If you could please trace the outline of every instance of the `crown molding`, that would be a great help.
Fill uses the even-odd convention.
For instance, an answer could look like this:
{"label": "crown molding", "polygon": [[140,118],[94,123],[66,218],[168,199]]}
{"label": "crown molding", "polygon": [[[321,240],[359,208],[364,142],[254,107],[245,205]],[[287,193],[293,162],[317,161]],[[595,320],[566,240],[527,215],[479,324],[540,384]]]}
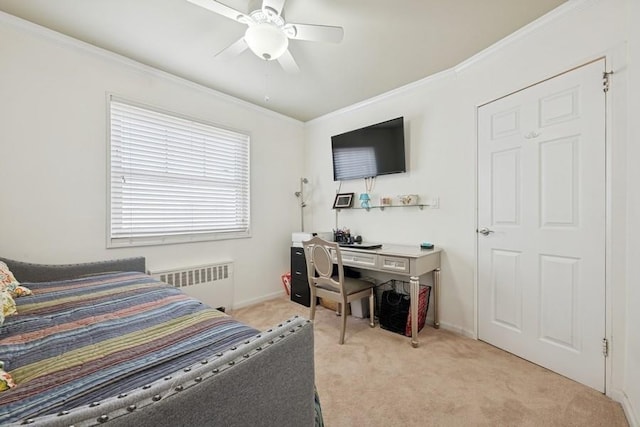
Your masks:
{"label": "crown molding", "polygon": [[555,21],[571,13],[590,7],[604,0],[570,0],[544,15],[471,57],[453,67],[448,69],[368,99],[341,109],[331,112],[319,117],[306,122],[304,124],[315,124],[322,121],[364,108],[368,106],[382,101],[386,99],[395,97],[405,92],[429,85],[441,80],[454,77],[470,68],[474,65],[490,57],[505,47],[518,41],[541,29],[550,23]]}
{"label": "crown molding", "polygon": [[453,68],[454,72],[458,74],[463,72],[477,63],[482,61],[491,56],[505,47],[518,41],[537,31],[555,21],[569,14],[592,6],[603,0],[568,0],[567,2],[554,9],[532,22],[519,29],[478,53],[462,62]]}
{"label": "crown molding", "polygon": [[187,79],[136,61],[127,57],[82,41],[4,12],[0,11],[0,25],[11,27],[74,50],[80,51],[129,68],[133,70],[175,83],[187,88],[206,93],[218,99],[256,112],[261,114],[300,125],[304,125],[302,121],[293,118],[246,101]]}
{"label": "crown molding", "polygon": [[570,13],[587,8],[604,0],[569,0],[560,6],[455,66],[392,90],[304,122],[298,120],[205,86],[192,81],[138,62],[126,57],[81,41],[6,13],[0,11],[0,22],[64,45],[68,47],[78,49],[129,67],[182,85],[189,88],[209,93],[217,98],[252,110],[262,114],[303,125],[314,124],[351,112],[359,110],[369,106],[445,79],[453,78],[458,74],[463,73],[474,65],[490,57],[505,47],[522,39]]}
{"label": "crown molding", "polygon": [[418,88],[432,84],[436,82],[455,77],[455,70],[452,68],[439,72],[397,88],[373,97],[340,109],[334,111],[305,122],[305,125],[310,124],[315,124],[341,115],[347,113],[356,111],[390,98],[396,97],[404,93],[412,91]]}

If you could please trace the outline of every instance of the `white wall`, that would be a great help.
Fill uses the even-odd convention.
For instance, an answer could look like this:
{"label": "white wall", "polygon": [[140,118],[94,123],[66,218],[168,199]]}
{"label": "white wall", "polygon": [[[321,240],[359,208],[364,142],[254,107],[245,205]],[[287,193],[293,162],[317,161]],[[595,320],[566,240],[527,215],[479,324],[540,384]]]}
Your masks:
{"label": "white wall", "polygon": [[[299,213],[294,195],[302,172],[302,123],[183,81],[6,15],[0,13],[0,181],[2,192],[0,215],[0,254],[6,257],[36,262],[65,263],[140,255],[147,257],[148,268],[157,269],[194,265],[222,259],[235,259],[236,306],[284,293],[279,275],[289,270],[290,233],[299,227]],[[107,131],[106,96],[108,92],[139,102],[251,133],[251,178],[252,238],[246,239],[163,246],[119,249],[106,249]]]}
{"label": "white wall", "polygon": [[627,246],[627,290],[626,299],[627,307],[626,340],[627,356],[624,371],[624,379],[625,407],[631,426],[640,426],[640,333],[637,328],[640,323],[640,244],[640,192],[637,187],[640,182],[640,126],[638,119],[640,115],[640,4],[637,0],[628,0],[629,55],[630,59],[628,74],[629,86],[628,98],[629,102],[629,128],[627,158],[628,183],[627,202],[628,235]]}
{"label": "white wall", "polygon": [[[627,175],[627,104],[626,83],[628,78],[626,50],[627,5],[636,0],[574,0],[477,56],[455,68],[393,92],[306,123],[306,151],[307,173],[313,184],[312,209],[307,218],[313,229],[324,230],[336,227],[335,216],[331,206],[337,187],[332,178],[330,135],[394,117],[404,115],[409,126],[408,134],[410,155],[409,174],[378,177],[374,194],[417,193],[428,198],[439,195],[440,209],[411,210],[401,209],[370,212],[358,211],[340,213],[338,225],[348,227],[368,240],[416,245],[428,239],[444,249],[442,270],[441,323],[444,327],[471,335],[476,334],[475,291],[476,191],[475,186],[476,144],[475,119],[477,106],[606,54],[608,66],[616,71],[609,97],[610,120],[609,161],[610,216],[608,273],[611,286],[608,290],[611,311],[608,319],[608,333],[616,338],[608,366],[609,394],[622,401],[624,384],[629,382],[624,370],[625,358],[638,360],[640,349],[632,349],[629,358],[625,344],[626,288],[627,181],[634,182]],[[363,181],[348,181],[343,184],[341,191],[365,192]],[[632,405],[640,409],[640,401],[636,396]],[[633,379],[639,383],[636,363]]]}
{"label": "white wall", "polygon": [[[458,125],[456,118],[461,116],[457,84],[453,73],[433,77],[433,82],[418,85],[397,95],[307,123],[307,175],[311,182],[311,208],[308,222],[316,232],[336,228],[335,212],[331,209],[337,187],[332,178],[330,136],[355,128],[400,116],[405,117],[409,161],[407,173],[377,177],[372,194],[374,200],[384,195],[417,194],[424,198],[439,196],[441,209],[396,208],[370,211],[346,210],[340,211],[337,226],[349,228],[353,234],[361,234],[366,241],[371,241],[417,245],[424,241],[431,241],[445,249],[442,268],[441,323],[460,332],[473,335],[473,239],[475,235],[473,183],[474,149],[459,148],[466,145],[464,128]],[[364,180],[344,181],[340,191],[361,193],[365,191]]]}

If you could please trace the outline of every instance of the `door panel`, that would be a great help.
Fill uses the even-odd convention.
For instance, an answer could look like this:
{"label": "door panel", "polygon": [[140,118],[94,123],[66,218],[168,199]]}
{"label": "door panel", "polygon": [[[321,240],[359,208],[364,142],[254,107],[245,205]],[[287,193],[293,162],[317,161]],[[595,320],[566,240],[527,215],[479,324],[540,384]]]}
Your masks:
{"label": "door panel", "polygon": [[579,312],[578,289],[578,273],[580,260],[574,258],[544,255],[540,255],[540,280],[541,300],[539,316],[541,320],[540,329],[541,327],[540,338],[551,344],[561,346],[566,349],[580,351],[580,344],[581,340],[579,322],[575,315]]}
{"label": "door panel", "polygon": [[493,309],[493,321],[513,330],[520,333],[522,325],[522,294],[520,278],[520,253],[514,251],[494,250],[492,258],[492,291],[493,299],[492,303]]}
{"label": "door panel", "polygon": [[579,138],[575,137],[568,137],[540,144],[540,193],[541,227],[578,227],[578,217],[579,195],[578,170],[580,169],[578,152]]}
{"label": "door panel", "polygon": [[494,226],[496,224],[505,225],[518,225],[520,222],[520,196],[521,192],[520,185],[520,149],[509,149],[492,153],[492,178],[491,183],[493,204],[492,209],[493,218],[491,222]]}

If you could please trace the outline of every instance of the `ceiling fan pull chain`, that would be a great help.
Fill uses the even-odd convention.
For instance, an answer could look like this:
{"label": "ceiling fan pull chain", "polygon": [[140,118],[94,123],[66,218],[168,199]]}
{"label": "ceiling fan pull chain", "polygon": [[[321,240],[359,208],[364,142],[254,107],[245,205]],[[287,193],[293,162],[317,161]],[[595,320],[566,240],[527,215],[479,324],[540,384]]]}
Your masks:
{"label": "ceiling fan pull chain", "polygon": [[270,99],[268,88],[268,80],[269,76],[268,71],[268,66],[269,61],[265,60],[264,63],[264,91],[265,95],[264,96],[264,101],[269,103]]}

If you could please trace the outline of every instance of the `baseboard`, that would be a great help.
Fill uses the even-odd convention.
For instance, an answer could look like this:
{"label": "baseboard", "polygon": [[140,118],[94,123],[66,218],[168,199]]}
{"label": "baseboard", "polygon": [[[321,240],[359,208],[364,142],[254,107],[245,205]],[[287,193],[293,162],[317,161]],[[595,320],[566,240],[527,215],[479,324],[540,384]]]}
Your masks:
{"label": "baseboard", "polygon": [[264,295],[259,297],[241,301],[233,304],[233,309],[238,309],[246,307],[267,301],[278,298],[283,297],[283,291],[281,290],[276,292],[269,294]]}
{"label": "baseboard", "polygon": [[[233,309],[239,309],[274,299],[284,297],[282,290],[274,293],[264,295],[259,297],[238,302],[233,304]],[[446,322],[440,322],[440,328],[468,338],[475,339],[476,338],[473,332],[465,329],[456,325],[450,324]],[[433,326],[433,319],[427,318],[425,323],[428,325]]]}
{"label": "baseboard", "polygon": [[622,391],[619,391],[610,393],[610,397],[620,403],[622,407],[630,427],[640,427],[640,422],[631,402],[626,394]]}
{"label": "baseboard", "polygon": [[459,335],[467,337],[467,338],[476,339],[474,333],[456,325],[450,324],[446,322],[441,321],[440,324],[440,328],[447,331],[455,333]]}

